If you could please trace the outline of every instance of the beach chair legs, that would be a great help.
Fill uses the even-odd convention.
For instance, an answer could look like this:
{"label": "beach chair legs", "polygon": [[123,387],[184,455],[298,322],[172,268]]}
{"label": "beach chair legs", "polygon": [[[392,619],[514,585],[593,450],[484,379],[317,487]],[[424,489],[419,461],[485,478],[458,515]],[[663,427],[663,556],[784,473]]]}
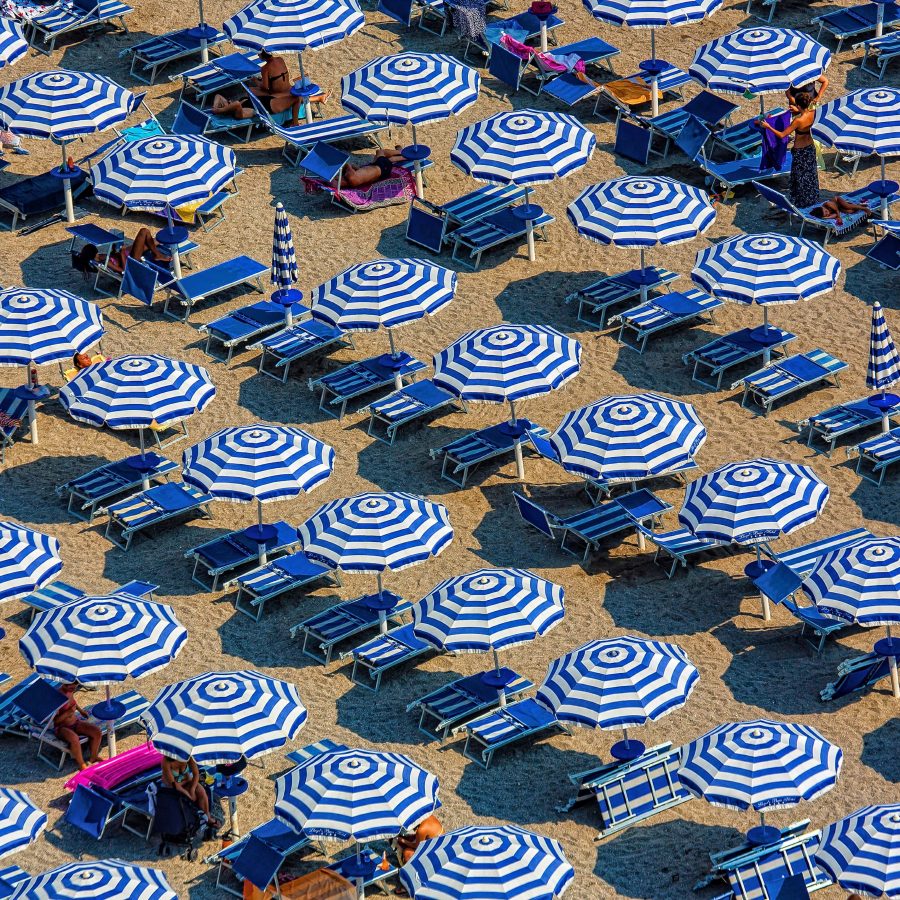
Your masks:
{"label": "beach chair legs", "polygon": [[258,372],[284,384],[287,383],[291,362],[286,359],[280,359],[275,356],[275,366],[280,368],[280,371],[273,369],[267,369],[265,364],[269,353],[267,348],[263,347],[258,369]]}
{"label": "beach chair legs", "polygon": [[[255,595],[245,589],[243,586],[239,586],[234,600],[235,610],[242,613],[257,623],[259,622],[264,610],[265,601],[269,598]],[[245,595],[250,600],[245,602]]]}
{"label": "beach chair legs", "polygon": [[[380,689],[382,675],[384,670],[376,669],[368,665],[357,657],[354,657],[353,666],[351,672],[351,681],[361,687],[376,694]],[[363,670],[362,674],[359,669]]]}

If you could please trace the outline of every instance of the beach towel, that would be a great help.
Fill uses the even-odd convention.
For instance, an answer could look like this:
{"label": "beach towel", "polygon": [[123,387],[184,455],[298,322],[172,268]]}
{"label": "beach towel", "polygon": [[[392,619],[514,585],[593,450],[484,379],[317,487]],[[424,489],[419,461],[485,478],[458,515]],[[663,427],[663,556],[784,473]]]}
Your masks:
{"label": "beach towel", "polygon": [[562,73],[584,73],[585,65],[582,59],[576,54],[553,54],[549,52],[540,52],[505,33],[500,40],[502,46],[521,59],[528,60],[533,56],[543,71]]}
{"label": "beach towel", "polygon": [[[780,138],[772,132],[760,126],[762,134],[762,148],[760,164],[760,171],[771,169],[778,171],[782,169],[787,152],[789,137]],[[783,112],[776,115],[767,117],[767,122],[778,131],[783,131],[790,123],[791,117],[790,112]]]}
{"label": "beach towel", "polygon": [[309,176],[300,176],[307,194],[323,191],[330,193],[356,210],[363,211],[386,206],[409,203],[416,195],[415,179],[411,173],[402,167],[394,167],[390,177],[380,180],[364,190],[353,188],[338,188],[335,183],[326,183],[320,179]]}

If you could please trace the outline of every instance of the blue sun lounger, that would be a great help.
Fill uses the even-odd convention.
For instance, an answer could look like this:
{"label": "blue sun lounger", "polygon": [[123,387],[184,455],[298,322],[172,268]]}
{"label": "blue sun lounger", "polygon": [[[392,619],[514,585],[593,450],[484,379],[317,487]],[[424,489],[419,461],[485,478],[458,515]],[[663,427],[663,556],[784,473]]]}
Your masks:
{"label": "blue sun lounger", "polygon": [[[34,176],[30,176],[0,188],[0,210],[12,216],[8,228],[15,231],[19,223],[42,214],[58,212],[64,209],[64,192],[62,180],[50,172]],[[79,175],[71,179],[73,198],[76,199],[85,193],[90,186],[86,172],[82,171]]]}
{"label": "blue sun lounger", "polygon": [[558,730],[570,734],[569,729],[550,712],[530,697],[498,709],[467,723],[464,727],[466,739],[462,754],[485,769],[489,768],[495,753],[499,750],[521,742],[539,737]]}
{"label": "blue sun lounger", "polygon": [[0,392],[0,412],[4,417],[0,425],[0,464],[5,463],[5,457],[6,449],[12,445],[16,436],[19,432],[28,415],[28,400],[16,396],[13,388],[2,388]]}
{"label": "blue sun lounger", "polygon": [[375,608],[372,601],[379,599],[377,594],[367,595],[330,607],[305,619],[290,629],[292,639],[302,635],[302,653],[326,665],[331,662],[333,651],[339,643],[376,628],[384,621],[389,627],[402,625],[402,616],[412,608],[412,604],[391,592],[383,591],[395,605],[384,613]]}
{"label": "blue sun lounger", "polygon": [[263,64],[257,51],[247,50],[224,55],[205,63],[201,63],[175,76],[170,76],[170,81],[180,80],[182,84],[179,96],[179,101],[188,93],[203,107],[209,97],[242,83],[248,78],[259,74]]}
{"label": "blue sun lounger", "polygon": [[[63,581],[57,580],[22,598],[20,602],[31,610],[31,616],[32,622],[37,613],[47,611],[86,596],[86,592]],[[123,594],[140,599],[153,600],[155,591],[159,590],[159,585],[135,580],[114,589],[112,593]]]}
{"label": "blue sun lounger", "polygon": [[168,481],[169,475],[178,469],[177,464],[157,454],[151,452],[146,454],[146,460],[151,466],[147,472],[139,471],[124,460],[105,464],[55,487],[57,495],[62,498],[67,498],[67,513],[90,523],[106,502],[126,493],[139,490],[146,475],[151,483]]}
{"label": "blue sun lounger", "polygon": [[61,0],[48,9],[36,15],[25,23],[25,33],[32,46],[44,53],[49,54],[53,52],[58,38],[84,28],[91,28],[117,22],[123,31],[128,31],[124,18],[132,12],[133,8],[116,0]]}
{"label": "blue sun lounger", "polygon": [[117,546],[127,551],[136,535],[153,526],[173,519],[198,514],[212,518],[209,506],[215,497],[184,483],[168,483],[152,487],[106,508],[109,518],[104,535]]}
{"label": "blue sun lounger", "polygon": [[[450,233],[449,240],[453,242],[452,259],[474,270],[480,266],[482,254],[486,251],[510,242],[520,243],[527,235],[526,223],[507,208],[460,227]],[[532,222],[536,239],[547,241],[546,227],[555,221],[555,217],[543,211],[541,216]],[[468,257],[459,255],[464,251],[468,252]]]}
{"label": "blue sun lounger", "polygon": [[[764,16],[762,15],[755,15],[755,17],[761,19],[766,22],[770,23],[774,17],[777,7],[781,0],[760,0],[762,7],[768,7],[768,14]],[[748,0],[745,11],[747,15],[750,15],[755,0]]]}
{"label": "blue sun lounger", "polygon": [[[739,158],[745,158],[753,156],[758,158],[762,142],[762,131],[757,123],[757,116],[739,121],[717,130],[712,135],[714,148],[720,146],[732,153]],[[766,112],[767,116],[779,115],[785,111],[782,107],[774,107]]]}
{"label": "blue sun lounger", "polygon": [[209,109],[204,109],[192,105],[187,100],[181,100],[171,130],[173,134],[188,136],[203,137],[220,142],[224,136],[231,137],[244,144],[251,140],[254,128],[260,127],[262,123],[259,117],[239,118],[218,114]]}
{"label": "blue sun lounger", "polygon": [[[119,56],[131,56],[130,74],[135,78],[147,84],[153,84],[160,69],[172,63],[201,55],[201,40],[192,34],[193,28],[172,31],[165,34],[152,37],[121,51]],[[216,31],[207,37],[207,48],[214,57],[219,53],[218,46],[228,40],[224,32]]]}
{"label": "blue sun lounger", "polygon": [[380,689],[383,676],[394,668],[438,651],[435,646],[416,637],[411,623],[393,629],[366,642],[350,651],[340,654],[341,661],[352,656],[353,662],[350,681],[366,689],[376,692]]}
{"label": "blue sun lounger", "polygon": [[[354,346],[352,336],[338,327],[316,320],[311,320],[290,326],[251,345],[248,350],[262,349],[258,371],[283,383],[287,382],[292,364],[317,351]],[[275,361],[272,368],[266,368],[266,363],[269,358]]]}
{"label": "blue sun lounger", "polygon": [[[875,30],[880,4],[871,2],[831,11],[811,19],[811,24],[819,24],[817,40],[821,40],[823,32],[830,34],[837,40],[836,53],[840,53],[844,41]],[[888,27],[900,21],[900,10],[896,3],[888,3],[883,6],[883,23]]]}
{"label": "blue sun lounger", "polygon": [[301,549],[238,576],[222,586],[227,589],[236,584],[235,609],[257,622],[262,616],[267,602],[288,592],[319,583],[330,586],[341,586],[340,572],[309,558]]}
{"label": "blue sun lounger", "polygon": [[[195,561],[191,580],[207,590],[218,591],[220,576],[247,565],[258,565],[259,555],[259,543],[246,535],[246,529],[238,529],[194,547],[185,552],[184,558]],[[279,521],[270,526],[275,529],[275,536],[265,544],[266,559],[273,559],[296,548],[301,543],[296,528],[283,521]],[[205,570],[205,576],[200,573]]]}
{"label": "blue sun lounger", "polygon": [[[601,504],[583,512],[561,518],[553,514],[530,498],[514,491],[513,495],[520,515],[524,521],[552,540],[559,540],[561,549],[586,563],[590,554],[598,549],[601,542],[614,535],[637,529],[638,525],[648,523],[654,527],[659,524],[662,514],[672,507],[646,489],[640,489]],[[643,536],[638,532],[640,547],[644,548]],[[577,549],[570,547],[573,538]]]}
{"label": "blue sun lounger", "polygon": [[309,379],[308,386],[312,392],[320,391],[319,409],[340,420],[345,415],[348,402],[377,390],[394,385],[397,376],[406,381],[412,381],[417,373],[427,368],[425,363],[404,353],[400,359],[400,364],[395,367],[383,355],[346,365],[340,369],[315,379]]}
{"label": "blue sun lounger", "polygon": [[810,351],[775,361],[732,385],[731,390],[743,383],[742,407],[751,401],[763,408],[765,417],[769,415],[774,404],[797,392],[812,386],[832,382],[835,386],[840,386],[840,373],[848,368],[848,364],[818,347]]}
{"label": "blue sun lounger", "polygon": [[[445,33],[448,22],[445,12],[444,0],[378,0],[377,11],[408,28],[412,28],[417,12],[419,28],[441,36]],[[434,18],[436,30],[426,26],[426,13]]]}
{"label": "blue sun lounger", "polygon": [[[247,256],[242,255],[200,271],[191,273],[167,286],[167,295],[163,310],[164,315],[187,322],[194,305],[203,300],[236,287],[247,285],[260,293],[265,293],[262,281],[263,275],[269,272],[270,267]],[[169,304],[175,300],[185,308],[183,314],[179,315],[169,312]]]}
{"label": "blue sun lounger", "polygon": [[[606,322],[609,311],[616,306],[640,296],[644,284],[649,292],[654,293],[663,288],[669,291],[669,285],[680,277],[677,273],[655,266],[648,266],[645,270],[637,269],[614,275],[606,276],[570,294],[565,298],[565,302],[578,301],[577,319],[588,325],[602,329],[606,326]],[[589,317],[599,315],[599,322]]]}
{"label": "blue sun lounger", "polygon": [[838,665],[836,680],[825,686],[820,693],[821,699],[826,702],[866,691],[882,680],[890,677],[890,658],[871,652],[845,661]]}
{"label": "blue sun lounger", "polygon": [[16,697],[42,678],[34,672],[15,684],[5,688],[11,678],[7,673],[2,673],[2,683],[4,689],[0,696],[0,734],[11,734],[22,737],[26,735],[26,731],[20,726],[26,715],[18,709],[15,704]]}
{"label": "blue sun lounger", "polygon": [[892,32],[877,38],[872,38],[853,45],[854,50],[864,48],[864,55],[860,65],[862,70],[874,75],[883,83],[887,66],[894,60],[900,57],[900,34]]}
{"label": "blue sun lounger", "polygon": [[[826,456],[830,458],[839,439],[864,428],[882,424],[882,412],[874,407],[867,397],[857,400],[836,405],[797,423],[798,431],[807,430],[807,446],[813,446],[814,439],[819,438],[827,445]],[[900,403],[888,411],[888,419],[900,417]]]}
{"label": "blue sun lounger", "polygon": [[[533,74],[537,80],[535,88],[523,82],[520,87],[536,96],[545,91],[551,96],[569,106],[594,93],[596,89],[594,85],[585,82],[568,73],[559,73],[542,69],[539,60],[532,56],[525,64],[525,74]],[[605,70],[614,75],[613,59],[620,54],[620,50],[598,37],[592,37],[554,48],[553,54],[560,56],[576,56],[584,63],[586,72],[592,69]],[[576,96],[574,92],[578,86],[588,90],[583,96]],[[496,46],[492,50],[491,63]]]}
{"label": "blue sun lounger", "polygon": [[900,270],[900,236],[896,233],[888,231],[866,252],[866,257],[876,262],[884,269],[895,271]]}
{"label": "blue sun lounger", "polygon": [[758,340],[758,329],[746,328],[718,337],[684,355],[681,359],[686,366],[693,362],[692,380],[717,390],[721,388],[724,375],[731,368],[762,358],[767,352],[774,356],[782,355],[787,344],[795,340],[797,335],[770,326],[768,339],[764,341]]}
{"label": "blue sun lounger", "polygon": [[[259,339],[263,336],[284,327],[285,323],[286,310],[284,306],[269,300],[262,300],[245,306],[209,323],[200,326],[199,330],[207,335],[204,351],[209,355],[229,365],[236,348],[242,344]],[[300,303],[294,303],[291,307],[293,321],[299,321],[310,314],[309,308]],[[211,346],[215,343],[221,344],[225,352],[225,356],[218,356],[211,351]]]}
{"label": "blue sun lounger", "polygon": [[[619,324],[618,342],[640,353],[644,352],[649,339],[665,331],[704,321],[715,322],[714,312],[725,302],[698,289],[689,289],[683,292],[674,292],[651,299],[610,319],[610,325]],[[625,338],[633,333],[633,344]]]}
{"label": "blue sun lounger", "polygon": [[876,436],[852,448],[848,448],[848,456],[854,453],[858,454],[856,473],[860,476],[880,486],[883,482],[889,468],[900,462],[900,428],[895,428],[887,433]]}
{"label": "blue sun lounger", "polygon": [[[686,569],[691,558],[700,554],[713,551],[733,545],[712,539],[700,538],[692,534],[689,530],[681,528],[665,532],[655,531],[638,523],[638,533],[656,547],[653,562],[665,570],[667,578],[671,579],[679,568]],[[672,561],[668,568],[660,562],[661,558]]]}
{"label": "blue sun lounger", "polygon": [[[427,379],[409,385],[382,398],[369,405],[365,410],[371,415],[366,433],[389,445],[393,445],[400,427],[432,413],[452,407],[457,411],[468,411],[465,402],[446,390],[434,384],[433,380]],[[376,422],[386,427],[384,437],[377,433]]]}
{"label": "blue sun lounger", "polygon": [[466,722],[500,705],[501,690],[507,703],[515,702],[521,695],[534,688],[534,683],[506,667],[501,670],[507,681],[506,685],[500,689],[485,682],[484,675],[493,674],[493,670],[455,679],[449,683],[433,690],[409,704],[406,708],[407,713],[419,712],[418,729],[431,740],[445,741],[450,735],[461,731]]}
{"label": "blue sun lounger", "polygon": [[514,454],[516,442],[521,442],[524,449],[527,445],[525,438],[526,432],[532,431],[540,437],[546,437],[550,434],[548,430],[526,419],[519,419],[517,423],[521,430],[511,429],[507,423],[491,426],[466,434],[443,446],[429,450],[429,454],[432,460],[441,459],[441,477],[460,487],[465,487],[470,472],[483,463],[504,456],[508,456]]}

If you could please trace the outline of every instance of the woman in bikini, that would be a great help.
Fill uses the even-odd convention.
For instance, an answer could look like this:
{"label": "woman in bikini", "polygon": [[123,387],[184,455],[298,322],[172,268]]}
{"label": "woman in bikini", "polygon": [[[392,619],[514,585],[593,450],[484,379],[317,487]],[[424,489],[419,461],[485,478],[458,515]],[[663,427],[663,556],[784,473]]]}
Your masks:
{"label": "woman in bikini", "polygon": [[210,826],[215,829],[221,827],[222,822],[212,817],[210,810],[209,799],[205,789],[200,783],[200,775],[198,766],[192,757],[184,762],[163,756],[162,763],[162,781],[165,786],[173,788],[193,802],[207,818]]}
{"label": "woman in bikini", "polygon": [[811,129],[815,118],[815,111],[811,108],[812,98],[808,92],[799,92],[795,98],[796,110],[788,127],[783,131],[776,130],[762,117],[758,120],[763,127],[782,139],[793,135],[792,161],[789,192],[794,205],[802,209],[812,207],[819,203],[820,196],[816,155]]}
{"label": "woman in bikini", "polygon": [[[110,253],[108,264],[110,269],[120,273],[124,272],[125,266],[129,256],[142,261],[148,255],[155,262],[166,265],[171,261],[171,257],[161,252],[157,242],[147,227],[141,227],[131,245],[126,247],[124,243],[118,248]],[[100,255],[98,248],[92,244],[86,244],[78,254],[74,267],[82,271],[87,271],[90,265],[96,261]]]}
{"label": "woman in bikini", "polygon": [[[75,692],[81,688],[79,682],[72,682],[62,685],[59,689],[67,698],[66,703],[54,714],[53,725],[55,734],[68,745],[69,751],[79,770],[83,770],[89,765],[97,760],[102,734],[100,728],[87,720],[87,714],[77,703],[74,697]],[[87,737],[89,742],[88,760],[84,758],[80,740],[82,736]]]}
{"label": "woman in bikini", "polygon": [[[276,114],[291,110],[289,125],[293,127],[299,125],[299,113],[301,98],[292,95],[288,69],[284,60],[262,49],[259,54],[264,63],[257,78],[247,83],[247,88],[260,102],[269,113]],[[236,119],[249,119],[256,114],[252,106],[246,106],[239,100],[230,101],[220,94],[216,94],[213,101],[213,110],[217,115],[230,116]]]}

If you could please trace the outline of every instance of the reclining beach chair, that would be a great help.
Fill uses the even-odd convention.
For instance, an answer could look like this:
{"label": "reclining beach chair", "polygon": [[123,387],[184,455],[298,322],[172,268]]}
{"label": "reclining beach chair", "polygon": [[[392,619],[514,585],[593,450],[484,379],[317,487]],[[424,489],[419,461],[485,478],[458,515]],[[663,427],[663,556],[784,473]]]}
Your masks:
{"label": "reclining beach chair", "polygon": [[240,575],[222,586],[227,589],[236,584],[235,609],[257,622],[262,616],[267,602],[286,593],[315,584],[327,586],[341,586],[340,570],[330,568],[309,558],[301,549]]}
{"label": "reclining beach chair", "polygon": [[[58,213],[65,209],[64,190],[62,180],[50,172],[39,175],[26,177],[13,184],[0,188],[0,210],[10,215],[9,230],[15,230],[19,223],[46,213]],[[71,180],[73,198],[78,200],[90,187],[86,172],[83,171]]]}
{"label": "reclining beach chair", "polygon": [[[762,143],[762,131],[757,122],[757,115],[747,119],[741,120],[715,131],[712,136],[714,149],[720,146],[733,154],[738,158],[759,157],[760,150]],[[765,112],[768,117],[778,115],[784,112],[783,107],[775,107]]]}
{"label": "reclining beach chair", "polygon": [[455,679],[449,683],[433,690],[409,704],[406,708],[407,713],[419,712],[418,729],[431,740],[443,741],[452,734],[456,734],[465,723],[500,705],[500,694],[502,690],[506,703],[512,703],[534,687],[533,682],[505,667],[501,672],[510,681],[500,689],[485,682],[484,675],[493,674],[493,670]]}
{"label": "reclining beach chair", "polygon": [[[302,635],[302,653],[328,666],[337,645],[346,640],[381,626],[400,626],[404,615],[412,608],[412,604],[391,592],[385,591],[381,594],[366,595],[328,608],[305,619],[290,629],[292,639]],[[378,606],[380,596],[384,596],[395,605],[386,611],[383,606]]]}
{"label": "reclining beach chair", "polygon": [[754,328],[745,328],[716,338],[684,355],[681,359],[685,365],[693,364],[692,380],[717,390],[721,389],[723,377],[729,369],[764,357],[767,352],[772,356],[783,355],[785,346],[797,338],[797,335],[770,326],[768,339],[764,342],[758,339],[759,332]]}
{"label": "reclining beach chair", "polygon": [[[480,266],[482,254],[486,251],[510,242],[520,243],[527,237],[527,227],[525,222],[517,217],[510,209],[504,209],[455,229],[448,238],[453,242],[452,259],[474,270]],[[555,217],[543,211],[539,218],[533,221],[533,227],[536,239],[547,241],[546,227],[555,221]],[[463,251],[467,252],[468,256],[460,256]]]}
{"label": "reclining beach chair", "polygon": [[881,486],[889,468],[900,462],[900,428],[895,428],[887,433],[879,435],[848,449],[848,456],[855,452],[858,456],[856,468],[856,473],[867,480]]}
{"label": "reclining beach chair", "polygon": [[[869,402],[869,397],[853,401],[841,403],[797,423],[798,431],[807,430],[807,446],[813,446],[814,438],[819,438],[827,445],[826,456],[830,458],[839,439],[864,428],[882,424],[882,411],[877,409]],[[888,420],[900,416],[900,404],[888,410]]]}
{"label": "reclining beach chair", "polygon": [[352,656],[353,662],[350,681],[364,688],[375,692],[379,691],[383,676],[389,671],[425,656],[439,652],[435,646],[420,639],[414,634],[413,624],[409,623],[393,629],[372,639],[349,651],[340,654],[341,661]]}
{"label": "reclining beach chair", "polygon": [[470,472],[482,463],[514,454],[516,442],[521,442],[524,449],[527,445],[525,441],[525,432],[532,431],[543,437],[549,436],[550,432],[527,419],[519,419],[517,423],[521,429],[511,429],[507,423],[491,426],[466,434],[443,446],[429,450],[429,454],[432,460],[441,458],[441,477],[460,487],[465,487]]}
{"label": "reclining beach chair", "polygon": [[900,236],[892,232],[887,232],[866,252],[866,257],[875,261],[884,269],[895,271],[900,270]]}
{"label": "reclining beach chair", "polygon": [[15,438],[28,416],[28,400],[16,396],[13,388],[0,388],[0,464],[5,463],[5,457],[6,449],[12,445]]}
{"label": "reclining beach chair", "polygon": [[[286,314],[285,306],[270,300],[262,300],[245,306],[209,323],[200,326],[199,330],[207,335],[204,351],[209,355],[229,365],[236,348],[245,343],[256,341],[262,337],[284,327]],[[309,315],[310,309],[301,303],[294,303],[291,307],[292,321],[299,321]],[[225,355],[219,357],[210,350],[214,342],[222,345]]]}
{"label": "reclining beach chair", "polygon": [[57,39],[80,29],[96,27],[118,21],[119,26],[123,31],[128,32],[124,17],[132,12],[133,8],[117,0],[61,0],[51,7],[27,20],[24,24],[26,36],[33,47],[48,55],[54,51]]}
{"label": "reclining beach chair", "polygon": [[[61,580],[56,580],[21,599],[22,603],[31,610],[31,616],[32,622],[37,613],[47,611],[86,596],[86,592]],[[111,593],[122,594],[144,600],[153,600],[155,591],[159,590],[159,585],[148,582],[133,580],[114,589]]]}
{"label": "reclining beach chair", "polygon": [[185,100],[181,100],[171,130],[173,134],[208,138],[220,142],[225,135],[244,143],[251,141],[254,128],[260,127],[262,123],[259,117],[237,118],[227,115],[220,115],[209,109],[204,109],[194,106]]}
{"label": "reclining beach chair", "polygon": [[[639,546],[643,550],[645,546],[643,536],[638,529],[639,524],[650,524],[652,528],[658,526],[663,513],[672,507],[646,489],[641,489],[610,500],[584,512],[561,518],[553,514],[533,500],[517,492],[512,492],[520,515],[524,521],[554,541],[559,540],[561,549],[581,559],[585,564],[590,554],[598,549],[601,542],[607,538],[633,529],[638,532]],[[569,546],[573,538],[576,549]]]}
{"label": "reclining beach chair", "polygon": [[[196,29],[191,28],[172,31],[162,35],[154,36],[120,52],[120,56],[131,56],[130,74],[135,78],[147,84],[153,84],[160,69],[172,63],[200,55],[202,47],[200,39],[191,33]],[[214,56],[219,54],[218,46],[228,40],[224,32],[218,31],[206,37],[207,50]]]}
{"label": "reclining beach chair", "polygon": [[711,874],[694,886],[696,891],[716,880],[726,880],[731,890],[726,896],[735,900],[763,900],[780,897],[782,885],[790,876],[801,875],[809,893],[830,886],[834,882],[815,862],[815,854],[821,839],[821,831],[806,832],[810,820],[802,820],[781,830],[781,837],[771,844],[755,846],[747,842],[738,847],[710,855],[712,866]]}
{"label": "reclining beach chair", "polygon": [[186,483],[165,483],[140,492],[129,498],[110,505],[107,509],[109,518],[104,535],[117,546],[127,551],[136,535],[155,525],[177,518],[199,514],[209,518],[213,517],[208,505],[216,498]]}
{"label": "reclining beach chair", "polygon": [[[604,83],[596,94],[596,98],[593,110],[594,115],[600,115],[600,105],[609,106],[616,111],[645,106],[652,102],[651,83],[641,71],[633,74]],[[682,88],[692,81],[688,73],[670,64],[666,64],[657,77],[657,101],[674,98],[684,101]]]}
{"label": "reclining beach chair", "polygon": [[212,59],[207,63],[201,63],[175,76],[170,76],[170,81],[180,80],[182,84],[178,100],[182,100],[186,94],[192,96],[202,108],[210,97],[241,84],[247,79],[259,74],[263,64],[257,51],[247,50],[225,55]]}
{"label": "reclining beach chair", "polygon": [[[262,281],[263,275],[269,272],[270,267],[243,255],[199,271],[194,272],[178,280],[174,280],[166,286],[167,294],[163,310],[164,315],[187,322],[194,305],[198,302],[236,287],[247,285],[259,293],[265,293]],[[169,311],[169,304],[177,301],[184,309],[183,314],[177,315]]]}
{"label": "reclining beach chair", "polygon": [[[875,31],[880,3],[869,2],[847,8],[837,9],[812,18],[811,24],[818,24],[817,40],[821,40],[823,32],[830,34],[837,40],[836,53],[840,53],[845,40],[855,38],[863,34]],[[883,25],[890,26],[900,21],[900,7],[895,3],[888,3],[883,6]]]}
{"label": "reclining beach chair", "polygon": [[[755,17],[763,20],[768,23],[770,23],[774,17],[777,7],[781,0],[760,0],[760,4],[763,9],[768,8],[768,13],[764,15],[755,14]],[[745,11],[747,15],[751,15],[751,9],[754,4],[754,0],[748,0],[746,9]]]}
{"label": "reclining beach chair", "polygon": [[[603,329],[610,310],[619,304],[633,299],[641,294],[642,286],[646,286],[648,292],[656,293],[662,288],[669,291],[669,285],[680,277],[677,273],[655,266],[649,266],[644,270],[636,269],[620,274],[605,276],[585,287],[577,290],[566,297],[565,302],[578,301],[577,319],[586,324]],[[599,322],[589,316],[599,315]]]}
{"label": "reclining beach chair", "polygon": [[810,351],[775,361],[730,386],[733,390],[743,382],[744,392],[741,400],[744,407],[750,399],[764,410],[764,416],[768,416],[774,404],[797,392],[812,386],[831,382],[836,386],[840,385],[840,374],[849,365],[818,347]]}
{"label": "reclining beach chair", "polygon": [[787,152],[780,168],[762,167],[762,153],[752,156],[740,156],[736,159],[717,163],[706,156],[705,146],[712,136],[710,129],[691,115],[684,125],[675,141],[676,146],[684,152],[687,157],[697,164],[709,178],[713,189],[722,193],[726,197],[738,187],[789,175],[792,163],[792,154]]}
{"label": "reclining beach chair", "polygon": [[[590,79],[586,82],[572,73],[559,73],[542,66],[540,57],[535,53],[526,61],[525,74],[533,74],[535,78],[534,88],[528,81],[522,82],[521,87],[536,96],[547,90],[548,94],[566,105],[571,106],[596,92],[599,88]],[[577,56],[585,65],[585,75],[597,73],[604,71],[614,75],[613,59],[620,54],[620,50],[597,36],[554,48],[553,56]],[[585,93],[579,97],[579,87],[585,89]]]}
{"label": "reclining beach chair", "polygon": [[[377,11],[408,28],[412,28],[417,14],[419,27],[427,31],[443,36],[448,23],[445,13],[444,0],[378,0]],[[429,27],[424,19],[429,13],[429,22],[432,18],[436,23],[434,27]]]}
{"label": "reclining beach chair", "polygon": [[377,390],[394,385],[397,376],[406,381],[412,381],[417,373],[427,368],[426,364],[405,354],[400,359],[400,365],[395,367],[382,355],[358,362],[351,363],[335,371],[315,379],[310,379],[308,383],[309,389],[314,392],[320,391],[319,408],[339,420],[343,418],[348,402]]}
{"label": "reclining beach chair", "polygon": [[[291,365],[295,362],[315,352],[340,347],[354,347],[352,336],[338,327],[316,320],[311,320],[290,326],[251,345],[248,350],[262,349],[258,371],[283,383],[287,382]],[[266,361],[270,358],[274,361],[272,368],[266,368]]]}
{"label": "reclining beach chair", "polygon": [[[671,579],[679,568],[686,569],[691,558],[701,554],[732,546],[732,544],[711,539],[697,537],[684,527],[665,532],[656,531],[639,524],[637,532],[657,548],[652,561],[665,571],[667,578]],[[666,565],[661,564],[660,559],[668,560]]]}
{"label": "reclining beach chair", "polygon": [[[400,427],[437,411],[442,411],[450,407],[457,411],[468,411],[466,403],[448,391],[436,385],[431,379],[413,383],[374,402],[364,409],[371,415],[366,433],[389,445],[393,445]],[[386,427],[384,437],[377,433],[376,422]]]}
{"label": "reclining beach chair", "polygon": [[854,44],[853,49],[864,48],[864,55],[860,65],[860,69],[876,76],[880,82],[884,81],[886,68],[892,61],[900,57],[900,34],[893,32],[878,38],[873,38]]}
{"label": "reclining beach chair", "polygon": [[12,685],[8,685],[11,679],[7,673],[3,673],[2,684],[4,689],[0,695],[0,733],[15,735],[21,737],[27,736],[27,732],[23,724],[27,717],[15,704],[15,700],[18,695],[27,690],[36,682],[42,680],[40,676],[35,673],[30,674],[20,681]]}
{"label": "reclining beach chair", "polygon": [[466,739],[462,754],[485,769],[489,768],[495,753],[499,750],[520,742],[540,737],[557,730],[570,734],[568,727],[557,719],[552,713],[531,698],[526,698],[488,713],[463,725]]}
{"label": "reclining beach chair", "polygon": [[[682,292],[674,292],[651,299],[610,319],[610,325],[619,324],[618,342],[642,354],[650,338],[666,331],[706,321],[715,322],[714,311],[722,305],[724,301],[695,288]],[[625,338],[633,333],[633,344]]]}
{"label": "reclining beach chair", "polygon": [[825,686],[820,693],[820,698],[824,701],[836,700],[854,693],[861,693],[873,687],[882,680],[890,677],[890,665],[889,658],[873,651],[861,656],[852,658],[839,664],[836,679]]}
{"label": "reclining beach chair", "polygon": [[117,298],[120,299],[125,296],[131,296],[152,308],[157,291],[168,288],[176,279],[169,269],[153,261],[139,260],[129,256],[126,260],[124,271],[120,277]]}
{"label": "reclining beach chair", "polygon": [[[844,235],[858,227],[866,225],[867,220],[864,212],[847,213],[842,215],[842,225],[838,225],[836,220],[820,218],[812,214],[813,207],[802,209],[795,206],[786,195],[780,193],[770,186],[758,183],[754,185],[758,192],[775,207],[788,215],[790,222],[795,216],[802,222],[799,233],[802,237],[804,227],[808,225],[825,231],[823,245],[827,245],[828,239],[833,235]],[[863,188],[843,195],[846,200],[866,206],[875,211],[880,209],[881,199],[866,188]],[[900,193],[888,198],[889,205],[900,199]]]}
{"label": "reclining beach chair", "polygon": [[[194,561],[192,580],[206,590],[217,591],[222,574],[231,573],[244,566],[259,564],[260,544],[246,535],[246,529],[238,529],[185,551],[184,558]],[[283,521],[279,521],[270,526],[275,529],[275,536],[265,544],[265,552],[268,560],[292,551],[300,543],[296,528]]]}
{"label": "reclining beach chair", "polygon": [[179,465],[153,452],[145,454],[145,460],[152,466],[147,472],[139,471],[124,460],[99,466],[86,473],[57,486],[55,490],[58,496],[67,499],[67,512],[79,519],[92,522],[99,509],[109,501],[126,493],[140,490],[145,476],[151,483],[168,481],[169,475],[178,469]]}

